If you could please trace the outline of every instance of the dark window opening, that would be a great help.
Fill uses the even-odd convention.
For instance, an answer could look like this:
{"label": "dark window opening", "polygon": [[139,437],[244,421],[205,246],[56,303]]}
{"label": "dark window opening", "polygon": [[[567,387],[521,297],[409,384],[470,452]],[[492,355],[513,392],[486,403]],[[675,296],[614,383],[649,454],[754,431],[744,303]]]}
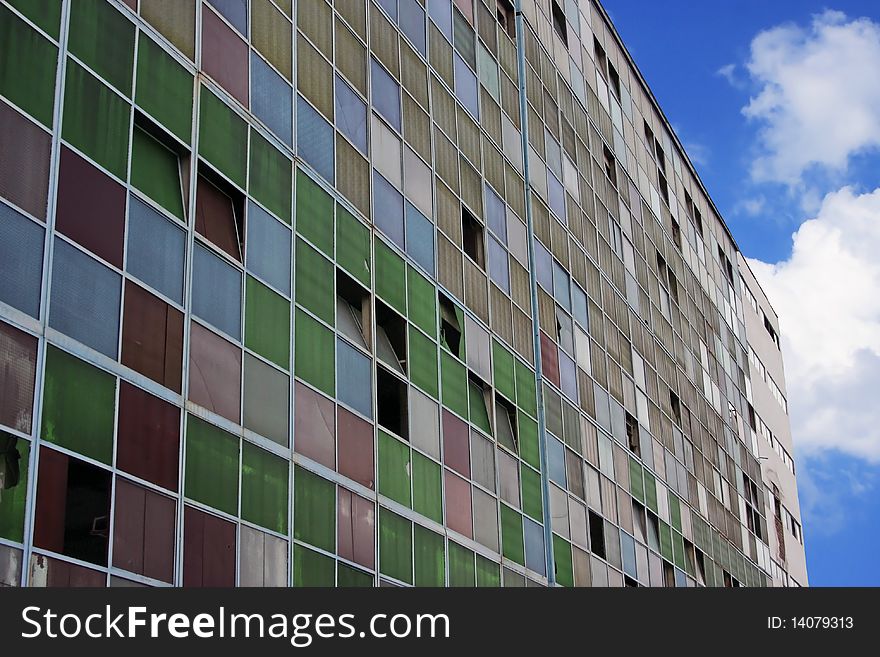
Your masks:
{"label": "dark window opening", "polygon": [[516,35],[515,12],[514,8],[509,0],[496,0],[496,16],[499,24],[511,39],[515,39]]}
{"label": "dark window opening", "polygon": [[670,404],[673,418],[678,426],[681,426],[682,422],[682,417],[681,406],[679,398],[675,393],[670,390]]}
{"label": "dark window opening", "polygon": [[638,583],[635,580],[628,576],[624,576],[624,586],[627,587],[638,587]]}
{"label": "dark window opening", "polygon": [[594,44],[595,60],[598,68],[603,77],[606,76],[607,70],[607,58],[604,49],[594,35]]}
{"label": "dark window opening", "polygon": [[609,62],[608,67],[608,77],[609,85],[616,98],[619,100],[621,96],[620,79],[618,74],[612,65]]}
{"label": "dark window opening", "polygon": [[603,145],[604,168],[607,176],[615,187],[617,187],[616,168],[614,157],[610,150],[607,146]]}
{"label": "dark window opening", "polygon": [[590,548],[592,553],[601,558],[606,558],[604,530],[604,522],[602,517],[590,510],[588,511],[589,517]]}
{"label": "dark window opening", "polygon": [[462,328],[461,313],[452,301],[442,293],[438,293],[441,319],[440,320],[440,334],[441,344],[451,353],[459,358],[463,358],[462,347]]}
{"label": "dark window opening", "polygon": [[381,301],[376,300],[376,353],[379,359],[402,375],[406,375],[407,370],[406,359],[407,361],[406,343],[407,323],[403,318]]}
{"label": "dark window opening", "polygon": [[463,247],[465,252],[481,269],[485,269],[484,246],[484,228],[476,218],[466,209],[462,206],[462,219]]}
{"label": "dark window opening", "polygon": [[239,262],[243,261],[242,256],[244,245],[243,218],[244,214],[244,195],[230,184],[222,179],[200,163],[197,185],[196,218],[196,231]]}
{"label": "dark window opening", "polygon": [[703,227],[702,218],[700,213],[695,204],[694,203],[693,211],[694,219],[696,224],[697,230],[700,236],[703,237]]}
{"label": "dark window opening", "polygon": [[565,45],[568,46],[567,33],[567,24],[565,15],[561,7],[555,0],[551,0],[551,12],[554,29]]}
{"label": "dark window opening", "polygon": [[495,396],[495,409],[497,433],[497,440],[499,444],[518,454],[518,444],[517,421],[516,411],[515,407],[497,394]]}
{"label": "dark window opening", "polygon": [[658,167],[658,173],[659,181],[658,183],[660,194],[668,207],[670,203],[668,185],[664,172],[662,168]]}
{"label": "dark window opening", "polygon": [[629,449],[638,457],[640,454],[640,439],[638,422],[634,416],[626,412],[625,423]]}
{"label": "dark window opening", "polygon": [[696,548],[695,550],[695,567],[696,579],[698,584],[705,585],[706,581],[705,571],[706,572],[704,553]]}
{"label": "dark window opening", "polygon": [[354,343],[369,351],[370,337],[370,293],[342,270],[336,269],[336,286],[337,294],[336,301],[337,329]]}
{"label": "dark window opening", "polygon": [[665,176],[666,172],[665,161],[665,154],[661,146],[659,141],[655,138],[653,144],[655,155],[660,172]]}
{"label": "dark window opening", "polygon": [[677,220],[673,219],[672,222],[672,230],[673,240],[680,251],[682,248],[682,236],[680,226]]}
{"label": "dark window opening", "polygon": [[666,561],[663,561],[663,572],[664,586],[668,588],[675,588],[676,585],[674,567]]}
{"label": "dark window opening", "polygon": [[777,333],[770,321],[768,317],[762,311],[763,317],[763,321],[765,328],[776,346],[779,348],[779,338]]}
{"label": "dark window opening", "polygon": [[408,414],[407,387],[405,383],[381,366],[377,370],[377,403],[379,424],[384,428],[403,438],[408,440]]}

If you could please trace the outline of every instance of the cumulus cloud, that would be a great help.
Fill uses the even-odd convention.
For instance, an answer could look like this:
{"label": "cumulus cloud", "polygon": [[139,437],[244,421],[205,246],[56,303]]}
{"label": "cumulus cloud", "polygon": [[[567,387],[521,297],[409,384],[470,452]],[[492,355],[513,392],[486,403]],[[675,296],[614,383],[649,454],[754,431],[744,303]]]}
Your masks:
{"label": "cumulus cloud", "polygon": [[790,414],[797,448],[809,455],[832,449],[876,463],[880,462],[880,298],[880,189],[861,195],[846,187],[824,197],[815,218],[803,223],[793,236],[793,249],[789,259],[773,264],[750,259],[750,266],[779,314],[782,331]]}
{"label": "cumulus cloud", "polygon": [[[751,169],[752,178],[757,182],[778,182],[794,187],[802,184],[804,174],[814,169],[835,175],[845,172],[851,156],[880,147],[880,24],[866,18],[850,19],[840,12],[826,11],[815,16],[808,27],[786,24],[761,32],[753,39],[746,69],[758,90],[743,109],[744,115],[759,125],[759,150]],[[733,78],[735,68],[723,67],[718,74]]]}

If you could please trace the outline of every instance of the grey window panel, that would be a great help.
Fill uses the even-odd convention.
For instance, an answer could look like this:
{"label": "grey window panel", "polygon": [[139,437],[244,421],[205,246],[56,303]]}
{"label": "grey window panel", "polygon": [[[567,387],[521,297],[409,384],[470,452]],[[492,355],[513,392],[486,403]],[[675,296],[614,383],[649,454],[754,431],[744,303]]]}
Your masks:
{"label": "grey window panel", "polygon": [[121,291],[121,276],[56,236],[54,251],[49,326],[112,358],[117,358]]}
{"label": "grey window panel", "polygon": [[183,301],[184,257],[187,234],[172,222],[134,196],[129,196],[129,217],[127,259],[127,271],[180,305]]}
{"label": "grey window panel", "polygon": [[38,319],[40,310],[40,296],[42,276],[44,228],[26,217],[4,203],[0,203],[0,262],[4,271],[0,278],[0,301],[1,301]]}
{"label": "grey window panel", "polygon": [[454,58],[454,65],[455,95],[465,108],[469,110],[475,118],[479,119],[478,85],[476,76],[472,70],[464,60],[456,54]]}
{"label": "grey window panel", "polygon": [[349,339],[366,350],[369,349],[365,341],[360,318],[355,309],[346,300],[341,297],[337,296],[336,301],[336,316],[337,330]]}
{"label": "grey window panel", "polygon": [[450,0],[428,0],[428,11],[432,20],[438,27],[443,34],[451,41],[453,29],[452,26],[452,9]]}
{"label": "grey window panel", "polygon": [[508,253],[504,248],[494,237],[490,235],[489,246],[489,272],[491,280],[497,284],[502,289],[509,294],[510,290],[509,265]]}
{"label": "grey window panel", "polygon": [[563,444],[555,438],[548,436],[547,441],[549,472],[550,479],[555,482],[564,487],[566,484],[565,451]]}
{"label": "grey window panel", "polygon": [[288,145],[292,145],[292,102],[293,94],[292,87],[255,52],[251,50],[251,108],[254,114],[258,118]]}
{"label": "grey window panel", "polygon": [[247,269],[285,294],[290,295],[291,289],[291,230],[253,202],[249,202],[248,206],[246,247],[247,251]]}
{"label": "grey window panel", "polygon": [[372,417],[372,391],[371,360],[341,339],[337,339],[337,391],[338,399],[367,417]]}
{"label": "grey window panel", "polygon": [[495,463],[494,458],[495,450],[491,441],[482,438],[478,433],[471,431],[471,463],[473,479],[487,489],[494,492],[496,490],[495,475]]}
{"label": "grey window panel", "polygon": [[545,566],[544,536],[542,527],[527,517],[523,517],[523,521],[526,567],[531,569],[543,575],[546,574]]}
{"label": "grey window panel", "polygon": [[497,552],[499,548],[497,502],[495,498],[477,488],[473,488],[474,535],[474,539],[479,543]]}
{"label": "grey window panel", "polygon": [[330,182],[334,182],[334,132],[332,127],[305,99],[299,96],[297,106],[297,152],[321,175]]}
{"label": "grey window panel", "polygon": [[426,39],[425,32],[425,11],[416,0],[400,0],[400,10],[399,23],[402,30],[423,56],[427,57]]}
{"label": "grey window panel", "polygon": [[247,36],[248,32],[247,28],[248,24],[248,4],[247,0],[209,0],[212,5],[217,9],[219,13],[225,17],[242,35]]}
{"label": "grey window panel", "polygon": [[400,87],[389,73],[375,60],[371,60],[372,102],[381,115],[399,132],[401,131]]}
{"label": "grey window panel", "polygon": [[288,446],[289,424],[289,379],[286,375],[248,353],[245,353],[244,366],[244,426],[284,446]]}
{"label": "grey window panel", "polygon": [[374,221],[377,227],[401,248],[404,248],[404,231],[403,196],[382,176],[374,171],[373,179],[374,193]]}
{"label": "grey window panel", "polygon": [[410,437],[413,445],[438,460],[440,459],[439,416],[439,408],[437,403],[412,386],[409,391],[409,405]]}
{"label": "grey window panel", "polygon": [[193,258],[192,313],[236,339],[240,339],[241,329],[241,273],[235,268],[203,246],[195,244]]}
{"label": "grey window panel", "polygon": [[406,206],[406,252],[427,271],[434,276],[435,270],[434,233],[434,226],[429,219],[407,201]]}
{"label": "grey window panel", "polygon": [[335,85],[336,89],[336,97],[335,102],[337,127],[363,154],[367,155],[367,106],[343,79],[336,75]]}

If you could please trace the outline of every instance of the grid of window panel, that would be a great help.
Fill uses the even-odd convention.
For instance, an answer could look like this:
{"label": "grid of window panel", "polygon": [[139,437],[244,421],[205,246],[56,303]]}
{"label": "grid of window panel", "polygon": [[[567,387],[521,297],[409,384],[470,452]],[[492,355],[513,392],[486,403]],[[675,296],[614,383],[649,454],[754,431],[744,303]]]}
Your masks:
{"label": "grid of window panel", "polygon": [[528,2],[520,36],[508,0],[82,0],[57,2],[1,1],[0,19],[0,258],[6,264],[0,285],[0,583],[14,585],[288,586],[763,585],[766,581],[768,500],[748,431],[748,354],[733,244],[595,5],[583,0]]}

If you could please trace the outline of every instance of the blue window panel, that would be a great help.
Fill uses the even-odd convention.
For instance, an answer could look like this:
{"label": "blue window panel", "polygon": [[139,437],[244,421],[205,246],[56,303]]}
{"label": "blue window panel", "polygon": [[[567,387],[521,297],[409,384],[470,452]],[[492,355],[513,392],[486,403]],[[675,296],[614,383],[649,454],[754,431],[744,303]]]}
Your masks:
{"label": "blue window panel", "polygon": [[478,85],[476,76],[466,62],[456,52],[454,55],[454,77],[455,95],[462,104],[475,118],[479,119]]}
{"label": "blue window panel", "polygon": [[254,114],[258,118],[286,144],[292,145],[292,102],[293,94],[292,87],[255,52],[251,50],[251,108]]}
{"label": "blue window panel", "polygon": [[155,210],[135,197],[129,195],[129,215],[127,261],[127,271],[148,285],[179,304],[183,303],[184,256],[186,247],[186,233],[175,224],[167,219]]}
{"label": "blue window panel", "polygon": [[398,0],[377,0],[378,4],[385,9],[385,10],[391,18],[393,22],[397,23],[398,17]]}
{"label": "blue window panel", "polygon": [[42,275],[44,228],[4,203],[0,203],[0,261],[3,271],[0,275],[0,301],[34,317],[39,318]]}
{"label": "blue window panel", "polygon": [[341,131],[363,154],[367,155],[367,140],[368,136],[367,119],[367,106],[343,79],[336,75],[335,83],[336,93],[335,101],[336,119],[337,126]]}
{"label": "blue window panel", "polygon": [[400,0],[400,10],[399,23],[402,30],[423,56],[427,57],[426,39],[425,30],[425,11],[417,0]]}
{"label": "blue window panel", "polygon": [[342,339],[337,338],[337,393],[339,400],[367,417],[372,418],[372,389],[371,360],[365,355]]}
{"label": "blue window panel", "polygon": [[566,222],[566,202],[565,191],[563,185],[553,174],[548,171],[547,179],[548,187],[548,197],[549,205],[553,213],[565,224]]}
{"label": "blue window panel", "polygon": [[401,132],[400,88],[394,78],[373,58],[371,64],[371,78],[372,100],[373,104],[379,112],[397,132]]}
{"label": "blue window panel", "polygon": [[588,310],[587,295],[577,284],[573,284],[571,288],[572,296],[572,307],[575,320],[585,329],[589,328]]}
{"label": "blue window panel", "polygon": [[549,252],[539,241],[535,240],[535,254],[536,274],[537,282],[547,291],[552,293],[553,287],[553,258]]}
{"label": "blue window panel", "polygon": [[528,518],[524,516],[523,521],[526,567],[545,576],[545,560],[544,535],[542,526]]}
{"label": "blue window panel", "polygon": [[240,341],[241,329],[241,272],[203,246],[196,244],[193,251],[192,313],[235,339]]}
{"label": "blue window panel", "polygon": [[489,237],[489,272],[491,280],[503,290],[509,294],[510,293],[509,262],[508,254],[504,247],[492,236]]}
{"label": "blue window panel", "polygon": [[553,260],[553,296],[558,303],[569,312],[571,312],[570,289],[570,279],[567,272],[557,261]]}
{"label": "blue window panel", "polygon": [[212,5],[244,36],[248,35],[248,0],[209,0]]}
{"label": "blue window panel", "polygon": [[487,185],[485,185],[486,207],[486,213],[488,225],[490,229],[503,244],[507,245],[506,207],[502,199]]}
{"label": "blue window panel", "polygon": [[430,220],[411,204],[406,201],[406,252],[427,271],[433,275],[435,274],[434,226]]}
{"label": "blue window panel", "polygon": [[624,572],[634,579],[638,579],[635,548],[635,543],[633,537],[621,530],[620,535],[621,553]]}
{"label": "blue window panel", "polygon": [[403,197],[384,177],[374,170],[373,174],[374,202],[373,215],[376,226],[398,246],[405,250],[404,220]]}
{"label": "blue window panel", "polygon": [[550,435],[547,436],[548,459],[548,470],[550,479],[564,488],[566,485],[565,449],[562,443],[558,440]]}
{"label": "blue window panel", "polygon": [[566,396],[575,402],[578,402],[577,368],[574,360],[561,350],[558,353],[561,384],[562,389]]}
{"label": "blue window panel", "polygon": [[297,153],[323,177],[330,182],[334,183],[334,131],[331,125],[302,97],[298,95],[297,108]]}
{"label": "blue window panel", "polygon": [[248,207],[246,248],[247,269],[289,297],[291,290],[291,230],[253,202],[249,202]]}
{"label": "blue window panel", "polygon": [[56,236],[54,249],[49,326],[114,359],[117,357],[121,295],[121,276],[112,270]]}
{"label": "blue window panel", "polygon": [[452,41],[453,30],[452,23],[452,9],[451,0],[428,0],[428,11],[432,20],[449,41]]}

